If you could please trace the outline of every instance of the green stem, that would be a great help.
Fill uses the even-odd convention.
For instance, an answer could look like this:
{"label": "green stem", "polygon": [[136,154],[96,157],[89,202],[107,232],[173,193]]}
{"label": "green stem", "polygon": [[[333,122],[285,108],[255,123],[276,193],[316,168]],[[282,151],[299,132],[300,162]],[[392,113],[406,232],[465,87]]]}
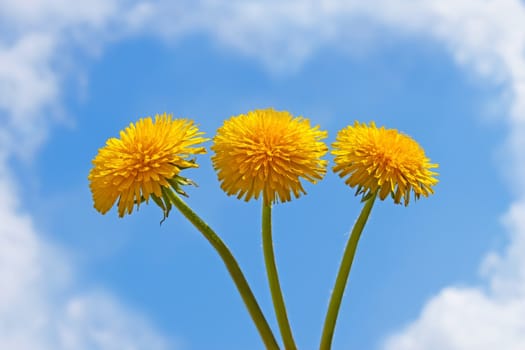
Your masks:
{"label": "green stem", "polygon": [[265,264],[266,266],[268,280],[275,312],[285,349],[289,350],[293,350],[297,349],[293,337],[288,318],[279,280],[278,275],[273,248],[271,217],[271,204],[264,204],[266,199],[263,200],[262,215],[262,240]]}
{"label": "green stem", "polygon": [[330,350],[337,319],[342,299],[357,247],[358,241],[369,216],[377,195],[375,193],[368,199],[367,199],[359,216],[353,228],[344,252],[343,258],[337,275],[335,285],[332,293],[327,312],[323,329],[320,346],[320,350]]}
{"label": "green stem", "polygon": [[196,227],[211,244],[220,256],[235,284],[265,345],[267,349],[279,349],[279,348],[271,329],[266,320],[247,281],[242,272],[237,262],[228,248],[216,233],[176,194],[172,191],[167,191],[169,198],[174,206]]}

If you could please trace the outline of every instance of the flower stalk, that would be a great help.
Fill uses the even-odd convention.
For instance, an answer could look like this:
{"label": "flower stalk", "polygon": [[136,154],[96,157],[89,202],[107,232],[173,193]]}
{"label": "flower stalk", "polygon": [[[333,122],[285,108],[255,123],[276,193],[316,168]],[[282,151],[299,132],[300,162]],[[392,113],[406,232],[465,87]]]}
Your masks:
{"label": "flower stalk", "polygon": [[262,240],[264,257],[266,268],[267,276],[273,304],[281,335],[285,349],[289,350],[293,350],[297,349],[292,333],[288,318],[287,313],[278,275],[273,247],[272,230],[272,218],[271,214],[272,208],[272,204],[264,204],[267,202],[263,200],[262,211]]}
{"label": "flower stalk", "polygon": [[325,320],[319,350],[330,350],[336,323],[340,307],[356,251],[361,234],[369,216],[377,195],[377,191],[365,201],[363,208],[352,230],[344,252],[330,300]]}
{"label": "flower stalk", "polygon": [[267,349],[279,349],[279,348],[272,331],[265,318],[247,281],[238,264],[229,249],[216,233],[176,194],[172,191],[167,191],[169,197],[173,205],[197,228],[213,247],[217,252],[221,258],[236,286],[255,325]]}

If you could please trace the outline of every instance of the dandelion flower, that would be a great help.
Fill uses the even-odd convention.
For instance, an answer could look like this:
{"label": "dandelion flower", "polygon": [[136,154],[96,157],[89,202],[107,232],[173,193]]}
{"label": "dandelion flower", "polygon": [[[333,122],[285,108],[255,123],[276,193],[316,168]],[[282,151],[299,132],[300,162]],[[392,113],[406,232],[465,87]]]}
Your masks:
{"label": "dandelion flower", "polygon": [[125,213],[130,214],[135,204],[139,207],[143,200],[148,201],[151,196],[157,204],[162,205],[159,199],[163,197],[163,188],[173,187],[176,191],[178,185],[192,183],[191,180],[177,176],[182,169],[199,166],[189,156],[206,152],[205,147],[191,147],[207,141],[191,120],[181,119],[172,119],[171,115],[156,115],[154,121],[149,117],[143,118],[134,124],[132,123],[120,133],[120,138],[112,138],[108,139],[105,146],[101,148],[93,161],[93,166],[88,177],[93,197],[94,207],[103,214],[110,210],[118,197],[118,216],[123,217]]}
{"label": "dandelion flower", "polygon": [[404,198],[404,204],[408,205],[412,191],[416,200],[422,195],[426,197],[434,192],[432,188],[438,181],[434,176],[439,175],[430,169],[437,168],[438,164],[431,164],[420,145],[407,135],[401,133],[394,129],[377,128],[373,122],[368,125],[356,122],[352,125],[340,130],[332,146],[335,165],[332,171],[339,173],[340,177],[347,177],[345,183],[351,187],[357,186],[357,195],[362,193],[365,199],[377,192],[382,201],[390,193],[395,203],[400,203]]}
{"label": "dandelion flower", "polygon": [[226,121],[218,130],[211,148],[216,154],[212,157],[213,166],[217,172],[221,187],[228,195],[234,195],[247,201],[253,198],[257,199],[262,192],[265,205],[279,202],[291,201],[291,193],[297,198],[302,194],[306,193],[301,184],[300,177],[314,183],[322,178],[326,172],[327,161],[320,159],[328,150],[326,145],[320,140],[327,137],[327,132],[319,130],[319,126],[311,127],[309,120],[301,117],[293,117],[288,111],[276,111],[271,109],[253,111],[233,117]]}

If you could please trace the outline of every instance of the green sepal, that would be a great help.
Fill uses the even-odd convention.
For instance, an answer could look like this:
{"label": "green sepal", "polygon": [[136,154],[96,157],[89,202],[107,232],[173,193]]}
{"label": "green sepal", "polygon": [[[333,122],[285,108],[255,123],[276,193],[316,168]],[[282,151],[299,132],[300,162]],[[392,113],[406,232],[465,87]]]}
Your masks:
{"label": "green sepal", "polygon": [[375,196],[375,193],[373,193],[370,191],[369,191],[365,194],[364,194],[361,200],[361,202],[365,202],[374,196]]}
{"label": "green sepal", "polygon": [[192,185],[196,187],[198,186],[195,182],[188,178],[183,177],[178,175],[177,175],[172,178],[167,180],[170,185],[177,193],[186,197],[189,197],[187,193],[183,190],[181,186],[185,186]]}
{"label": "green sepal", "polygon": [[[163,217],[159,224],[161,224],[167,219],[172,208],[172,202],[170,198],[170,193],[172,196],[174,190],[177,193],[186,197],[189,197],[187,193],[182,189],[182,186],[192,185],[197,187],[196,183],[190,179],[177,175],[172,178],[167,180],[170,186],[161,186],[161,195],[160,197],[153,194],[151,196],[157,205],[162,209],[163,213]],[[143,198],[140,199],[143,201]]]}
{"label": "green sepal", "polygon": [[164,211],[166,211],[166,207],[163,201],[158,197],[154,194],[151,194],[151,196],[154,202]]}
{"label": "green sepal", "polygon": [[151,196],[154,201],[163,211],[163,217],[159,224],[161,224],[165,221],[168,216],[172,206],[170,201],[166,201],[166,198],[164,194],[164,187],[162,187],[162,199],[157,196],[153,194],[151,194]]}
{"label": "green sepal", "polygon": [[371,191],[371,190],[359,185],[356,190],[355,196],[363,195],[362,196],[361,201],[362,203],[366,201],[376,194]]}

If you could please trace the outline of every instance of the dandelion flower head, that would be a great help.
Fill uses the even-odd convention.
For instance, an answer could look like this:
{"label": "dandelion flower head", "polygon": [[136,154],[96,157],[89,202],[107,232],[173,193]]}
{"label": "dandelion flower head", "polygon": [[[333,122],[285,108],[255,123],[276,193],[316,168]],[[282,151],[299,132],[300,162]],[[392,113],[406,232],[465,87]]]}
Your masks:
{"label": "dandelion flower head", "polygon": [[292,192],[296,199],[302,194],[306,193],[300,181],[301,177],[313,183],[323,178],[326,171],[327,161],[319,159],[327,153],[327,147],[321,140],[327,137],[327,132],[319,130],[319,126],[311,127],[309,120],[301,117],[293,117],[288,111],[276,111],[272,109],[262,109],[235,116],[226,121],[218,130],[211,148],[215,153],[212,157],[213,166],[217,172],[221,187],[228,195],[234,195],[247,201],[253,198],[257,199],[262,192],[265,204],[290,201]]}
{"label": "dandelion flower head", "polygon": [[156,115],[154,120],[150,117],[143,118],[120,132],[120,138],[110,138],[92,161],[93,165],[88,177],[93,197],[94,207],[103,214],[110,210],[118,197],[118,216],[123,217],[125,213],[130,214],[136,203],[137,209],[143,200],[148,201],[151,195],[156,200],[162,197],[162,188],[173,185],[173,180],[183,168],[199,167],[193,160],[189,159],[192,155],[206,153],[205,147],[193,147],[207,140],[190,119],[172,119],[171,115],[164,114]]}
{"label": "dandelion flower head", "polygon": [[432,188],[438,181],[435,177],[437,173],[430,170],[438,167],[437,163],[432,165],[419,144],[407,135],[401,133],[394,129],[377,128],[373,122],[368,125],[356,121],[353,126],[349,126],[339,131],[335,141],[332,145],[335,165],[332,171],[339,173],[340,177],[347,177],[345,183],[351,187],[357,186],[357,194],[364,194],[364,198],[377,193],[383,201],[389,193],[397,204],[403,200],[406,206],[409,202],[412,191],[416,200],[422,195],[427,197],[434,192]]}

